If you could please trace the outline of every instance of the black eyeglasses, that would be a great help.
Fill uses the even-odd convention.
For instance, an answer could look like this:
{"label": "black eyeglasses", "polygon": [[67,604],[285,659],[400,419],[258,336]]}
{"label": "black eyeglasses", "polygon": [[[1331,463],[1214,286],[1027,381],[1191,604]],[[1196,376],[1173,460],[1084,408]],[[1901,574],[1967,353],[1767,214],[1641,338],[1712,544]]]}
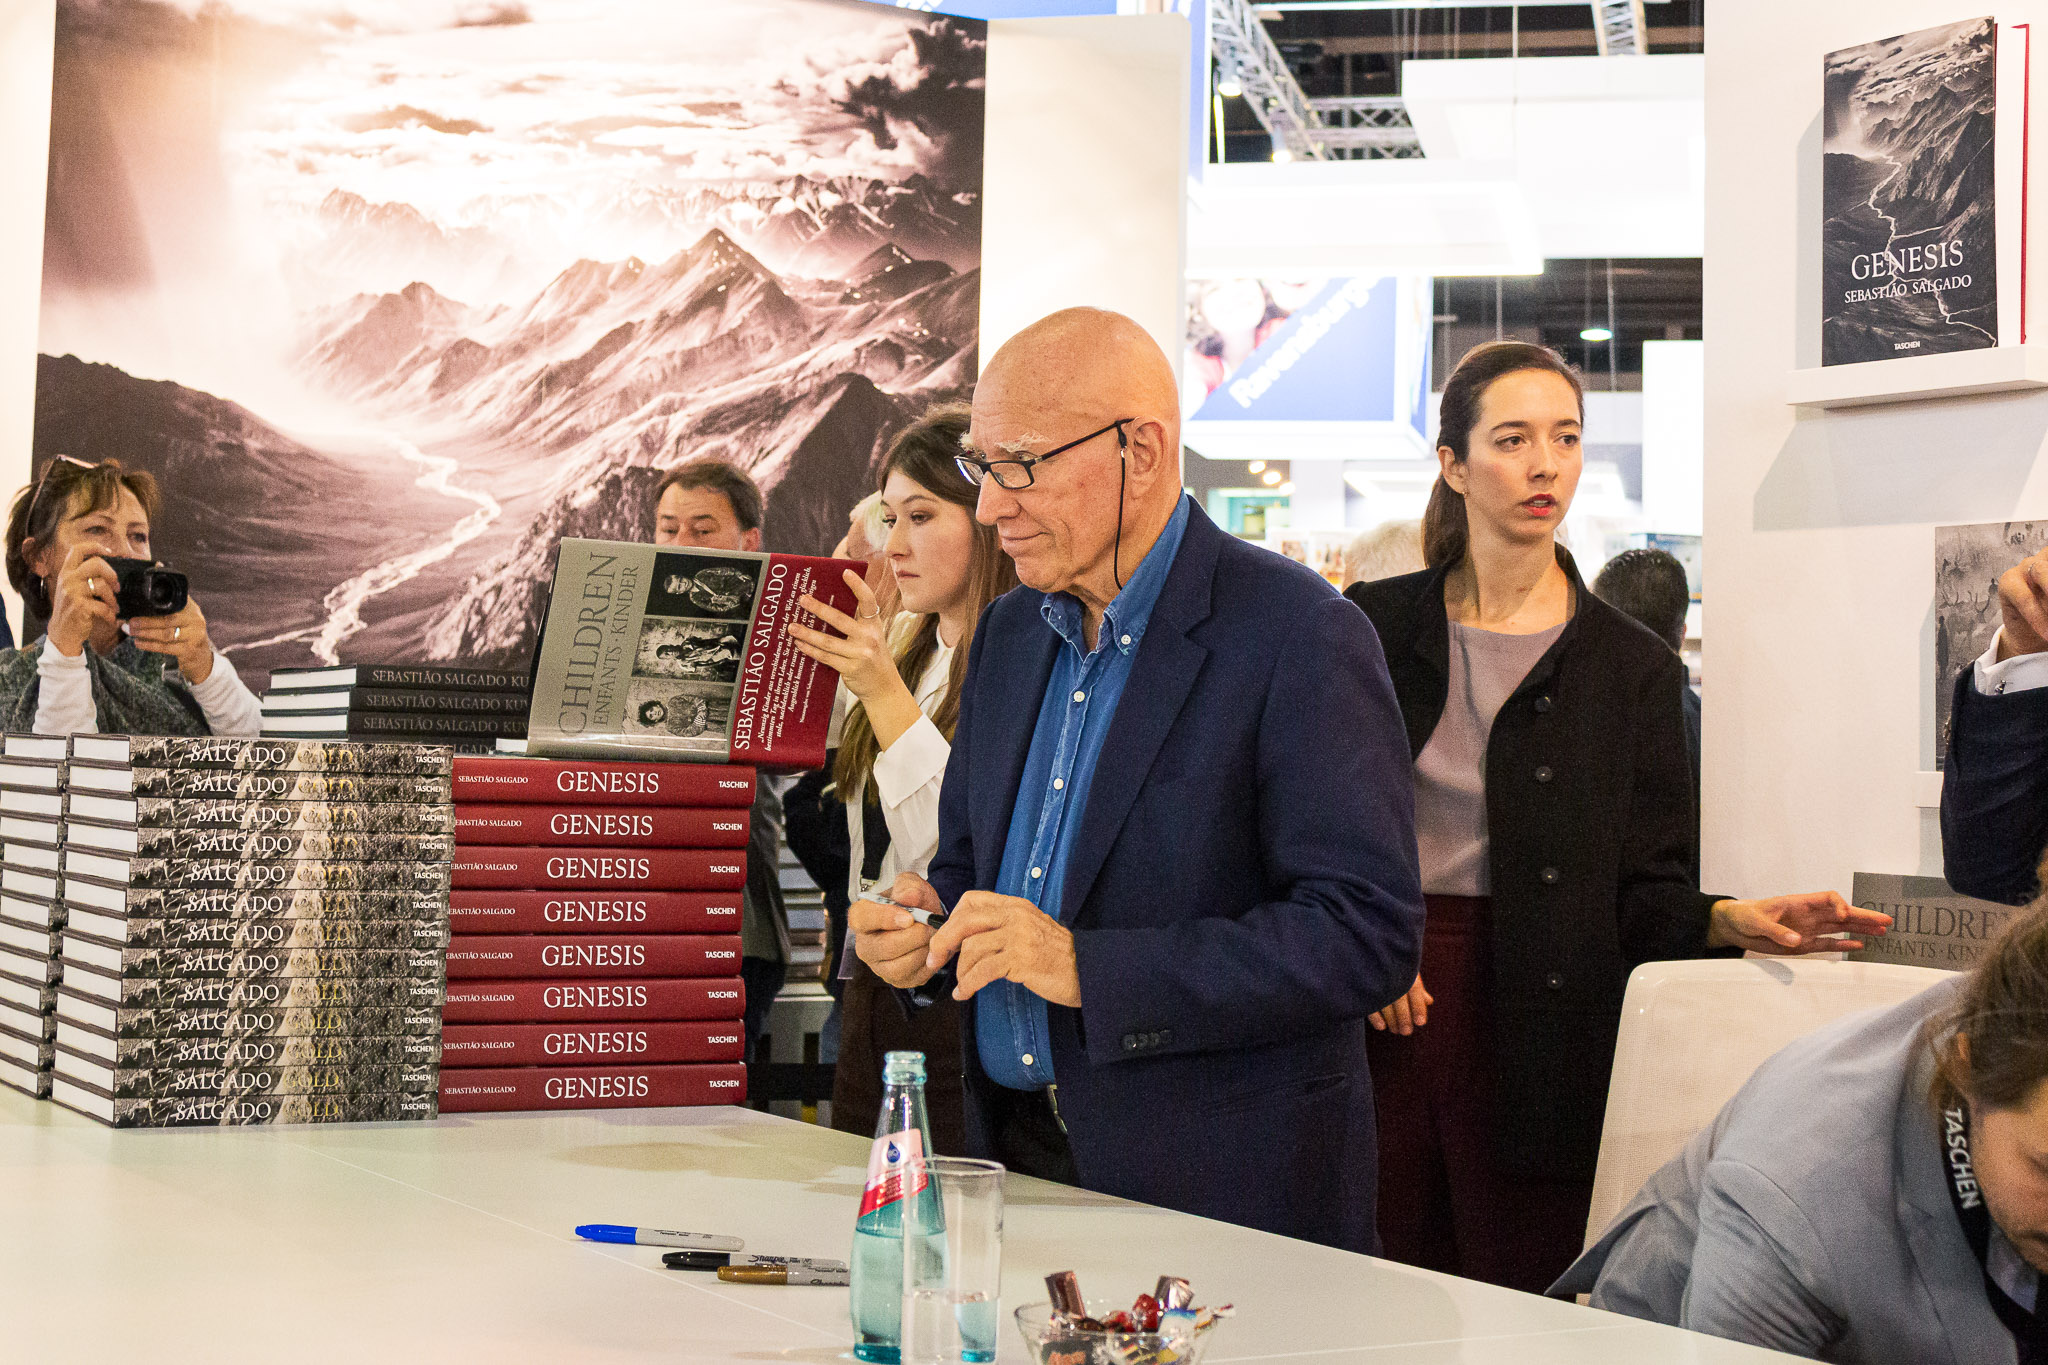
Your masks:
{"label": "black eyeglasses", "polygon": [[1136,418],[1121,418],[1104,427],[1041,455],[1021,458],[989,461],[963,454],[955,457],[958,467],[965,480],[979,487],[986,478],[992,478],[999,487],[1014,491],[1031,487],[1035,480],[1035,466],[1087,443],[1113,430],[1117,432],[1119,449],[1128,449],[1128,437],[1123,428]]}

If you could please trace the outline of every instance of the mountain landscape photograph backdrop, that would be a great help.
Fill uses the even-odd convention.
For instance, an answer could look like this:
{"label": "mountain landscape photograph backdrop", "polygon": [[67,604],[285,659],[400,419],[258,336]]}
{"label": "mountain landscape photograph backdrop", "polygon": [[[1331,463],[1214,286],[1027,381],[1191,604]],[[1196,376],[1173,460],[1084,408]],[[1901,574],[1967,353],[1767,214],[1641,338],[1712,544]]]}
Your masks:
{"label": "mountain landscape photograph backdrop", "polygon": [[829,551],[890,437],[929,404],[969,393],[977,366],[986,25],[846,0],[176,0],[59,0],[34,454],[120,459],[164,484],[154,552],[189,575],[214,637],[256,688],[275,667],[362,660],[522,666],[530,655],[559,538],[652,539],[652,490],[673,464],[713,455],[750,470],[768,492],[766,547],[791,552]]}

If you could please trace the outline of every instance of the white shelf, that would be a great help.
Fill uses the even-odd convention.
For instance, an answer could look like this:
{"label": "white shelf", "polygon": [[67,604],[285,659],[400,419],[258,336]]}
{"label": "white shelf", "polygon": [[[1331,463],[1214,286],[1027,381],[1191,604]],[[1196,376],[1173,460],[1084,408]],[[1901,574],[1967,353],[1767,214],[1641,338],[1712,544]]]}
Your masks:
{"label": "white shelf", "polygon": [[1797,370],[1788,377],[1787,400],[1791,405],[1824,408],[1853,407],[2048,387],[2048,345],[2028,344]]}

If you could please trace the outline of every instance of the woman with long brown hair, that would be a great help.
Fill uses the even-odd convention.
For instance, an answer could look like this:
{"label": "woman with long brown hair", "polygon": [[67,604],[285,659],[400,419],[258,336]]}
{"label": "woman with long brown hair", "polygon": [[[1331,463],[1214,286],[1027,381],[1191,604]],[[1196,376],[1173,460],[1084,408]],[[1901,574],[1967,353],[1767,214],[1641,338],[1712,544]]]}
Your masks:
{"label": "woman with long brown hair", "polygon": [[[1018,583],[993,531],[973,518],[978,489],[961,476],[956,460],[972,414],[965,404],[932,408],[896,438],[885,457],[880,480],[887,564],[900,594],[903,614],[887,620],[875,592],[854,572],[845,574],[859,604],[852,617],[807,597],[805,603],[846,638],[790,625],[800,650],[840,672],[844,718],[839,730],[833,786],[846,807],[851,857],[849,896],[857,899],[872,885],[888,886],[903,872],[922,873],[937,847],[940,786],[948,760],[974,626],[986,606]],[[880,1107],[882,1058],[890,1050],[919,1050],[927,1056],[927,1101],[935,1145],[942,1151],[964,1151],[959,1006],[946,999],[907,1017],[872,970],[847,951],[842,971],[851,973],[842,999],[842,1027],[833,1098],[833,1127],[871,1136]]]}
{"label": "woman with long brown hair", "polygon": [[1681,708],[1682,662],[1660,639],[1589,592],[1557,535],[1579,481],[1584,410],[1580,379],[1557,353],[1531,343],[1494,342],[1466,355],[1442,393],[1438,479],[1424,520],[1425,570],[1347,589],[1379,632],[1414,754],[1415,817],[1427,914],[1421,972],[1407,996],[1373,1017],[1370,1057],[1379,1123],[1380,1233],[1388,1258],[1539,1293],[1572,1261],[1583,1237],[1624,988],[1635,965],[1727,949],[1789,955],[1861,946],[1818,935],[1882,932],[1889,918],[1851,908],[1834,892],[1751,901],[1704,895],[1695,888],[1697,829]]}

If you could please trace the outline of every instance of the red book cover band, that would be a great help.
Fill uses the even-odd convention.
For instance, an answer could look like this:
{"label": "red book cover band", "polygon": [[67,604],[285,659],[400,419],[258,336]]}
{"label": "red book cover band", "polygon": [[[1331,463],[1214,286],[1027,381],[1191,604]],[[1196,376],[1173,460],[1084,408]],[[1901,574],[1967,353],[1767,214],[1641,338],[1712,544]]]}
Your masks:
{"label": "red book cover band", "polygon": [[446,951],[447,974],[450,979],[531,978],[694,977],[735,975],[740,970],[741,938],[736,934],[555,935],[453,936]]}
{"label": "red book cover band", "polygon": [[580,1024],[472,1024],[444,1026],[440,1037],[443,1067],[554,1066],[589,1064],[739,1062],[744,1052],[743,1028],[738,1020],[635,1022]]}
{"label": "red book cover band", "polygon": [[464,889],[450,893],[450,933],[458,937],[488,934],[738,934],[742,918],[741,892],[736,881],[731,890],[703,892],[615,892],[599,890],[508,890]]}
{"label": "red book cover band", "polygon": [[482,1068],[444,1068],[441,1073],[440,1109],[442,1113],[719,1105],[743,1102],[746,1092],[746,1068],[741,1062],[718,1063]]}
{"label": "red book cover band", "polygon": [[756,770],[747,766],[662,762],[569,761],[510,757],[458,755],[454,761],[452,787],[456,803],[498,803],[749,808],[755,796]]}
{"label": "red book cover band", "polygon": [[448,984],[443,1012],[444,1025],[479,1023],[587,1023],[739,1020],[743,1007],[743,990],[739,977],[712,978],[598,980],[594,981],[528,980],[455,981]]}
{"label": "red book cover band", "polygon": [[681,891],[732,890],[743,886],[746,870],[745,847],[726,850],[501,846],[456,848],[451,884],[456,889]]}
{"label": "red book cover band", "polygon": [[454,817],[455,835],[458,845],[596,846],[706,849],[747,847],[749,816],[747,808],[637,807],[457,802]]}

